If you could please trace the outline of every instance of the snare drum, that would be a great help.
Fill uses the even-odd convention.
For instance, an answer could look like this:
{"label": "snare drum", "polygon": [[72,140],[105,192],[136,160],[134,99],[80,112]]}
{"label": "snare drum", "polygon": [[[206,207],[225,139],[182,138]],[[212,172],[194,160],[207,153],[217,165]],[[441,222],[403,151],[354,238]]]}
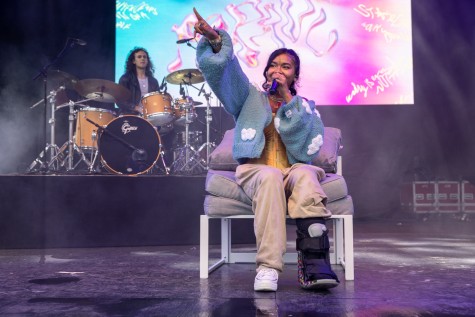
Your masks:
{"label": "snare drum", "polygon": [[159,134],[163,136],[164,135],[168,134],[170,132],[174,129],[174,125],[173,122],[167,124],[159,126],[158,130]]}
{"label": "snare drum", "polygon": [[98,128],[85,119],[88,119],[94,122],[103,127],[104,127],[112,120],[116,117],[115,113],[109,110],[105,109],[89,107],[84,107],[77,112],[76,128],[75,139],[75,144],[83,150],[93,150],[97,149]]}
{"label": "snare drum", "polygon": [[[202,131],[188,131],[188,137],[189,137],[188,141],[189,145],[190,145],[196,149],[203,143],[203,140]],[[185,145],[186,145],[186,132],[184,131],[179,131],[181,132],[177,132],[175,142],[175,147],[181,147]]]}
{"label": "snare drum", "polygon": [[135,175],[145,173],[152,168],[159,158],[161,150],[161,140],[156,128],[146,120],[137,116],[129,115],[125,115],[115,119],[110,122],[101,134],[99,138],[99,146],[101,157],[101,161],[108,170],[117,174]]}
{"label": "snare drum", "polygon": [[151,123],[156,126],[161,126],[171,122],[174,120],[173,111],[171,106],[172,98],[170,94],[166,94],[159,92],[153,92],[146,94],[142,97],[141,102],[143,106],[143,117]]}
{"label": "snare drum", "polygon": [[193,122],[196,118],[197,116],[195,111],[193,99],[190,97],[184,97],[186,98],[175,99],[174,106],[175,124],[177,125],[184,126],[186,123],[186,112],[188,112],[188,120],[189,122]]}

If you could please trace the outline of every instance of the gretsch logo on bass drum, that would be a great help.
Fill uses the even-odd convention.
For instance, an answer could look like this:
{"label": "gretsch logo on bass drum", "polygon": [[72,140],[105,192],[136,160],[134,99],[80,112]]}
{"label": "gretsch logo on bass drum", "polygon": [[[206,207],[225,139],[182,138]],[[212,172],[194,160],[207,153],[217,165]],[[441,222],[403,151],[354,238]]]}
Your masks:
{"label": "gretsch logo on bass drum", "polygon": [[138,129],[138,127],[136,126],[131,126],[127,120],[125,120],[121,128],[122,132],[124,135],[132,131],[134,131]]}

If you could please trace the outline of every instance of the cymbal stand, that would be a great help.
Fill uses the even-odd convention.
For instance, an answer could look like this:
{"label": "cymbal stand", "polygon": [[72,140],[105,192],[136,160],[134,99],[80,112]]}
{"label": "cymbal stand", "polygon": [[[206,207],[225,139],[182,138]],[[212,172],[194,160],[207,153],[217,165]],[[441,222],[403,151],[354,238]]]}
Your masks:
{"label": "cymbal stand", "polygon": [[[51,91],[47,98],[51,107],[51,116],[48,122],[50,126],[50,143],[46,143],[45,149],[40,153],[36,159],[32,162],[26,172],[32,172],[37,165],[39,165],[41,170],[58,170],[61,159],[59,155],[60,151],[59,147],[55,144],[55,112],[56,96],[59,91],[65,90],[65,86],[61,86],[54,90]],[[40,104],[45,101],[42,99],[30,107],[31,110]],[[50,157],[49,161],[42,161],[48,151],[50,151]]]}
{"label": "cymbal stand", "polygon": [[189,115],[189,110],[192,109],[193,104],[185,104],[185,145],[179,151],[177,159],[172,163],[171,168],[172,171],[178,174],[197,174],[202,172],[206,170],[205,162],[202,161],[199,155],[199,152],[192,147],[189,142],[189,126],[192,121],[190,120]]}
{"label": "cymbal stand", "polygon": [[[43,78],[44,96],[44,102],[45,106],[44,110],[43,133],[43,140],[46,144],[46,147],[32,163],[26,172],[32,172],[36,165],[40,165],[39,171],[45,173],[49,172],[52,165],[54,167],[55,161],[57,164],[57,161],[51,158],[49,162],[45,160],[45,162],[41,161],[44,157],[46,152],[49,150],[51,151],[51,157],[57,157],[58,150],[56,145],[54,143],[54,132],[51,133],[52,137],[51,144],[47,144],[47,125],[46,123],[47,115],[47,74],[48,70],[51,66],[56,64],[71,49],[79,43],[73,39],[68,37],[63,48],[53,60],[49,63],[45,65],[40,69],[38,73],[32,80],[35,80],[41,77]],[[49,121],[52,131],[54,131],[54,103],[50,102],[52,105],[52,117]],[[39,102],[31,107],[32,108],[39,104]],[[56,97],[57,90],[54,93],[54,97]]]}
{"label": "cymbal stand", "polygon": [[[92,170],[94,153],[91,154],[91,160],[87,160],[85,153],[79,148],[75,142],[74,137],[73,131],[74,127],[75,115],[76,111],[73,109],[77,105],[83,105],[82,102],[93,100],[98,98],[88,98],[78,102],[74,102],[70,100],[67,104],[69,108],[68,123],[68,140],[64,143],[59,152],[58,156],[63,154],[67,149],[67,156],[62,160],[61,167],[64,167],[67,161],[66,171],[72,171],[78,166],[80,162],[84,162],[87,166],[90,172]],[[79,154],[80,160],[74,164],[74,156],[75,152]]]}
{"label": "cymbal stand", "polygon": [[[209,163],[210,155],[212,151],[216,146],[214,142],[210,142],[210,132],[211,126],[210,126],[212,119],[212,112],[210,102],[212,92],[207,93],[204,89],[204,83],[200,89],[196,87],[191,84],[188,85],[192,87],[199,91],[198,95],[199,97],[202,93],[205,97],[207,104],[205,113],[206,127],[206,143],[202,144],[196,152],[201,153],[202,150],[206,148],[206,161],[202,160],[202,164],[204,164],[207,171],[209,168]],[[198,122],[202,123],[199,119]]]}
{"label": "cymbal stand", "polygon": [[[206,143],[202,144],[198,150],[198,152],[201,152],[206,146],[206,168],[208,171],[209,167],[209,161],[211,152],[215,147],[215,143],[211,142],[210,141],[210,126],[212,119],[212,112],[210,104],[211,93],[206,93],[205,91],[204,95],[207,102],[205,119],[206,119]],[[200,89],[203,90],[203,87]]]}

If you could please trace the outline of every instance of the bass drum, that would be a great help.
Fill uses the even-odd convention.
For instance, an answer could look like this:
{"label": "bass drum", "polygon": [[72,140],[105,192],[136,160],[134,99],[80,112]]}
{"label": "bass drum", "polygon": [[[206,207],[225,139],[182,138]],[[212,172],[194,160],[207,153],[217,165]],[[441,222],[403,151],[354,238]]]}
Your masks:
{"label": "bass drum", "polygon": [[159,158],[161,151],[161,143],[160,136],[155,127],[151,125],[148,121],[137,116],[129,115],[124,115],[113,120],[109,123],[99,137],[99,148],[102,164],[110,171],[117,174],[134,175],[145,173],[153,167]]}

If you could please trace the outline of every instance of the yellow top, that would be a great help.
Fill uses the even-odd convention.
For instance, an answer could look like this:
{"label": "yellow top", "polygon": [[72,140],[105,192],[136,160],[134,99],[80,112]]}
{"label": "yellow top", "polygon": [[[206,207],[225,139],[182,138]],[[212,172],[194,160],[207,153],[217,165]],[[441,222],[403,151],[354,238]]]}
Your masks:
{"label": "yellow top", "polygon": [[[263,164],[275,167],[281,170],[290,167],[290,164],[287,157],[285,145],[283,143],[272,121],[264,130],[265,140],[265,146],[262,153],[260,158],[249,159],[247,163],[252,164]],[[273,114],[273,118],[276,116]]]}

